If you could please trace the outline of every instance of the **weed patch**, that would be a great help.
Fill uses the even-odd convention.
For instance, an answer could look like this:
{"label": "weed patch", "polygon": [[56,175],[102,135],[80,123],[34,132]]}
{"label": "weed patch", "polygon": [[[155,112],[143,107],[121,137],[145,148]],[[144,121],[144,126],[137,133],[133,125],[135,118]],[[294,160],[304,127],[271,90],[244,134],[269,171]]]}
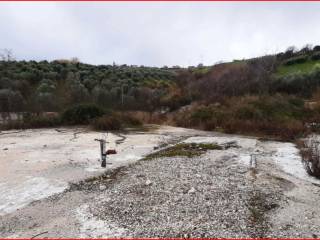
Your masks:
{"label": "weed patch", "polygon": [[255,231],[250,233],[251,237],[256,238],[261,238],[266,236],[266,234],[269,230],[269,225],[267,220],[266,213],[274,208],[278,207],[278,205],[277,204],[269,203],[266,201],[267,195],[259,191],[253,191],[251,194],[248,204],[249,215],[248,222],[249,226],[255,229]]}
{"label": "weed patch", "polygon": [[146,159],[151,159],[155,158],[168,157],[180,156],[184,156],[189,158],[202,155],[204,153],[208,150],[220,150],[224,149],[220,146],[216,144],[206,143],[198,143],[200,144],[194,143],[181,143],[176,145],[159,151],[155,153],[153,153],[147,156]]}

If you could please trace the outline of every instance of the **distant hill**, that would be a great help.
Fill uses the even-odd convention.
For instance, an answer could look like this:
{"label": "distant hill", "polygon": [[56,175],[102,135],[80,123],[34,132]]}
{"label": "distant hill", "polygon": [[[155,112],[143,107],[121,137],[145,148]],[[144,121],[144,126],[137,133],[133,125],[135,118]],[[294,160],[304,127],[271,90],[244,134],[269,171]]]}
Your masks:
{"label": "distant hill", "polygon": [[100,65],[96,66],[73,61],[61,60],[51,62],[43,61],[39,62],[31,61],[0,61],[0,98],[1,102],[0,111],[58,111],[72,104],[84,102],[94,102],[108,108],[122,107],[127,108],[143,108],[147,105],[145,100],[149,96],[156,96],[165,94],[166,90],[174,83],[175,75],[175,71],[168,68],[162,68],[138,66],[116,65]]}
{"label": "distant hill", "polygon": [[241,96],[251,94],[255,95],[280,93],[281,94],[293,94],[300,97],[309,98],[320,84],[320,46],[313,47],[307,46],[299,50],[292,47],[281,53],[249,59],[237,60],[227,63],[221,63],[210,66],[199,65],[186,68],[174,67],[170,68],[166,67],[159,68],[154,67],[119,65],[90,65],[79,62],[75,59],[71,60],[58,60],[50,62],[44,61],[39,62],[33,61],[16,61],[9,59],[0,62],[0,112],[19,111],[39,112],[44,111],[61,111],[69,106],[80,103],[94,103],[104,108],[122,110],[135,110],[152,111],[163,109],[175,110],[196,101],[214,102],[219,101],[226,97]]}

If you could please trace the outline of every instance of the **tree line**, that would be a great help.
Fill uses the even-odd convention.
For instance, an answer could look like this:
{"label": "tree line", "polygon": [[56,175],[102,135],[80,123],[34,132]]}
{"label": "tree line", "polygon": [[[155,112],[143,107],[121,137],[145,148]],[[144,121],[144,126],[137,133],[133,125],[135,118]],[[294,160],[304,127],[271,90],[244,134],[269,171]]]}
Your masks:
{"label": "tree line", "polygon": [[174,84],[175,73],[172,69],[152,67],[120,65],[100,65],[96,66],[79,62],[75,59],[71,60],[42,61],[38,62],[34,61],[15,61],[10,54],[5,54],[0,63],[0,112],[32,112],[36,113],[43,112],[60,111],[75,104],[84,103],[94,103],[104,108],[119,109],[127,110],[130,109],[137,109],[149,111],[153,110],[154,106],[169,90],[170,86]]}

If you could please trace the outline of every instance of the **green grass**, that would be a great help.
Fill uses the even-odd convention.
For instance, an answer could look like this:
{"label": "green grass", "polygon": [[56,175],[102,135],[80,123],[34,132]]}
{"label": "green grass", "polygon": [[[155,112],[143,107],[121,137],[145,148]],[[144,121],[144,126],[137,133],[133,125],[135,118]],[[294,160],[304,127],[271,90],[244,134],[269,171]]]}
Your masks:
{"label": "green grass", "polygon": [[198,67],[193,70],[194,75],[195,74],[199,74],[204,75],[208,73],[212,67],[213,66],[205,66],[201,67],[200,68]]}
{"label": "green grass", "polygon": [[315,65],[320,63],[319,59],[318,61],[308,60],[307,62],[298,64],[288,65],[282,65],[279,67],[278,68],[276,73],[275,74],[276,77],[284,77],[292,74],[299,73],[308,73],[313,69]]}
{"label": "green grass", "polygon": [[181,143],[176,145],[157,152],[151,154],[146,157],[145,159],[151,159],[165,157],[183,156],[191,158],[192,157],[199,156],[204,153],[208,150],[220,150],[223,148],[222,147],[216,144],[208,143],[198,143],[200,144],[194,143]]}

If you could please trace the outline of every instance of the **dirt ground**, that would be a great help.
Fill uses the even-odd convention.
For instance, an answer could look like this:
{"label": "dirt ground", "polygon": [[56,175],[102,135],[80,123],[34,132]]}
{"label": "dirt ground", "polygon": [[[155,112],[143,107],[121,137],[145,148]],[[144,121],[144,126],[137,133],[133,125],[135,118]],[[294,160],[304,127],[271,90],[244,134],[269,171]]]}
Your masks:
{"label": "dirt ground", "polygon": [[[320,237],[320,217],[318,211],[320,196],[320,181],[310,177],[304,171],[297,148],[291,143],[268,141],[262,141],[255,138],[163,126],[153,126],[150,131],[134,130],[124,133],[110,133],[105,137],[102,133],[89,131],[81,128],[29,130],[20,132],[12,131],[0,132],[0,237],[6,238],[25,237],[88,237],[92,238],[123,237]],[[174,146],[181,142],[189,144],[204,143],[213,143],[223,147],[221,149],[205,151],[203,155],[191,157],[178,156],[143,158],[148,154]],[[109,158],[107,168],[101,170],[99,160],[99,145],[93,139],[106,137],[110,147],[116,149],[119,153]],[[254,161],[250,164],[252,153],[256,156]]]}

